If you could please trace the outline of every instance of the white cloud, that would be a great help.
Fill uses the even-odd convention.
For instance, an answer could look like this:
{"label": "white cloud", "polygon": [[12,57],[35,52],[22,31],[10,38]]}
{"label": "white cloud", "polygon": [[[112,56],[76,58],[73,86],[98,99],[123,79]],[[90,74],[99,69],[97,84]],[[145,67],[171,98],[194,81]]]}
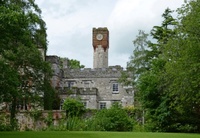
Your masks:
{"label": "white cloud", "polygon": [[167,7],[174,9],[181,6],[184,0],[94,0],[47,0],[36,0],[36,2],[42,10],[42,15],[47,25],[47,31],[49,43],[48,54],[53,55],[57,55],[63,57],[67,57],[71,59],[75,59],[80,60],[82,64],[86,65],[86,67],[92,67],[93,59],[92,36],[92,27],[108,27],[110,34],[109,63],[109,65],[120,65],[124,67],[126,66],[126,62],[128,61],[134,47],[132,42],[140,29],[144,30],[148,33],[154,25],[160,25],[162,20],[161,16],[164,11]]}

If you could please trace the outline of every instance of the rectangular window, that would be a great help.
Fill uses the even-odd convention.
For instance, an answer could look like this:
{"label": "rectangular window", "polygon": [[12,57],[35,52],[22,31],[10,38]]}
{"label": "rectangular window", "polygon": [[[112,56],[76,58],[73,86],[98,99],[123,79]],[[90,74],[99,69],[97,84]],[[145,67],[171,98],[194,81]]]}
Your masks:
{"label": "rectangular window", "polygon": [[118,93],[119,92],[118,87],[118,83],[113,83],[113,93]]}
{"label": "rectangular window", "polygon": [[101,109],[105,109],[106,107],[106,102],[100,102],[100,107],[99,108]]}
{"label": "rectangular window", "polygon": [[70,89],[74,86],[74,82],[68,82],[68,88],[70,88]]}

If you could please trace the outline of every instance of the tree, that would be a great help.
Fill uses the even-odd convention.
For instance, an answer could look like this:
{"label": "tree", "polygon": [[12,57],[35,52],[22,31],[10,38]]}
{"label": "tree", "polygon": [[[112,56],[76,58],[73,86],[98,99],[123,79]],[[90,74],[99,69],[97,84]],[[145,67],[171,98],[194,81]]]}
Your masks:
{"label": "tree", "polygon": [[98,111],[94,116],[94,118],[92,118],[92,122],[95,127],[96,130],[97,128],[97,131],[131,131],[133,128],[133,121],[128,115],[124,109],[122,109],[122,106],[120,104],[116,103],[114,103],[111,107],[110,109],[103,109]]}
{"label": "tree", "polygon": [[130,60],[127,65],[127,68],[130,69],[134,70],[135,79],[138,79],[139,75],[147,70],[148,70],[149,66],[148,60],[149,60],[148,54],[148,50],[147,49],[150,43],[151,43],[148,39],[148,33],[147,35],[144,31],[140,30],[139,31],[138,37],[137,35],[136,38],[133,42],[133,43],[135,47],[133,51],[133,55],[130,58]]}
{"label": "tree", "polygon": [[171,126],[174,122],[173,123],[173,118],[170,116],[174,115],[174,113],[173,109],[170,109],[170,103],[169,103],[171,99],[169,97],[168,92],[166,89],[168,86],[168,81],[170,81],[166,79],[165,66],[169,59],[164,56],[163,52],[166,48],[168,41],[176,35],[176,31],[175,29],[177,24],[177,20],[173,18],[171,14],[174,11],[171,11],[168,7],[161,16],[165,19],[162,22],[161,26],[154,26],[151,32],[151,36],[156,40],[156,43],[150,43],[149,48],[148,54],[149,56],[149,65],[150,67],[148,71],[147,71],[143,74],[141,76],[138,80],[137,87],[140,92],[139,93],[139,98],[145,110],[146,114],[146,119],[148,123],[150,130],[155,131],[172,131]]}
{"label": "tree", "polygon": [[133,42],[134,46],[135,46],[133,51],[133,55],[129,57],[130,61],[128,62],[127,63],[127,70],[125,73],[124,70],[121,74],[121,77],[119,79],[119,83],[120,81],[123,85],[128,86],[132,85],[135,89],[135,85],[137,80],[141,74],[147,70],[148,70],[149,66],[149,61],[148,63],[149,58],[148,55],[148,51],[147,49],[149,44],[151,43],[148,39],[148,34],[146,34],[143,30],[139,30],[139,32],[136,38]]}
{"label": "tree", "polygon": [[69,68],[74,69],[78,69],[86,67],[85,66],[80,64],[80,61],[74,59],[70,59],[69,62]]}
{"label": "tree", "polygon": [[[26,103],[26,105],[31,102],[33,106],[39,105],[44,91],[44,87],[43,86],[44,82],[44,78],[48,79],[50,76],[50,66],[44,61],[40,50],[44,50],[44,54],[47,49],[46,30],[45,23],[40,17],[41,12],[37,5],[35,4],[33,0],[2,0],[0,3],[0,52],[1,58],[0,56],[1,72],[2,70],[0,77],[1,91],[0,93],[1,101],[5,102],[10,103],[11,117],[10,121],[14,129],[15,116],[17,109],[18,104],[22,101]],[[9,87],[7,86],[9,83]],[[8,74],[6,73],[11,72]]]}
{"label": "tree", "polygon": [[[49,79],[45,78],[44,81],[43,87],[44,95],[43,100],[44,104],[43,107],[44,105],[44,110],[53,110],[51,109],[55,110],[58,110],[60,105],[60,101],[59,98],[58,96],[57,98],[57,93],[53,87],[52,87]],[[58,100],[59,100],[59,101],[56,101]],[[58,103],[59,102],[59,106]]]}
{"label": "tree", "polygon": [[66,98],[66,100],[65,100],[63,105],[63,109],[66,110],[66,116],[69,117],[80,117],[85,112],[85,108],[83,104],[80,100],[72,98]]}
{"label": "tree", "polygon": [[178,16],[175,20],[171,15],[172,10],[166,9],[163,15],[164,19],[161,26],[154,26],[151,32],[152,37],[156,40],[156,43],[149,43],[146,56],[150,60],[147,60],[148,69],[139,73],[139,77],[136,81],[136,88],[140,102],[145,110],[146,124],[151,131],[185,132],[199,132],[200,128],[200,118],[199,120],[200,112],[200,95],[199,86],[200,77],[199,70],[200,66],[199,61],[200,56],[199,52],[200,48],[199,46],[200,26],[199,21],[200,17],[198,13],[200,12],[200,0],[192,0],[185,3],[182,7],[178,9]]}
{"label": "tree", "polygon": [[177,26],[177,23],[176,18],[175,20],[171,14],[172,13],[174,12],[168,8],[167,8],[162,15],[162,16],[164,19],[162,22],[161,26],[154,26],[152,30],[151,31],[151,35],[157,42],[157,43],[150,45],[149,45],[153,53],[154,58],[155,57],[158,57],[162,52],[166,43],[169,41],[167,40],[171,38],[175,35],[175,31],[174,28],[176,24]]}
{"label": "tree", "polygon": [[148,35],[141,31],[137,37],[134,42],[135,48],[133,52],[133,56],[131,57],[129,62],[128,67],[133,69],[132,71],[135,77],[132,84],[135,86],[136,93],[136,97],[139,101],[143,110],[145,110],[146,125],[148,125],[151,127],[147,127],[152,131],[169,131],[168,124],[172,123],[170,115],[172,114],[169,108],[169,98],[165,90],[166,85],[166,80],[164,75],[166,70],[164,68],[167,61],[163,55],[163,50],[165,49],[165,45],[167,44],[169,39],[173,37],[175,34],[174,26],[178,23],[171,15],[172,12],[168,7],[162,15],[164,19],[161,26],[154,26],[151,32],[151,36],[156,40],[156,43],[153,43],[148,40]]}
{"label": "tree", "polygon": [[200,27],[199,21],[200,17],[198,13],[200,12],[200,0],[192,0],[186,3],[182,7],[178,9],[178,14],[179,24],[177,30],[177,35],[172,39],[168,43],[164,52],[166,58],[171,60],[167,63],[165,67],[166,71],[166,76],[170,79],[169,84],[167,89],[170,93],[169,95],[171,99],[174,99],[170,102],[170,106],[174,108],[178,116],[176,119],[176,124],[175,126],[178,131],[191,132],[199,132],[200,128],[200,118],[199,120],[200,112],[200,93],[199,86],[200,77],[199,71],[200,66],[199,61],[200,55],[198,51],[200,50],[200,44],[199,40],[200,32],[199,26]]}

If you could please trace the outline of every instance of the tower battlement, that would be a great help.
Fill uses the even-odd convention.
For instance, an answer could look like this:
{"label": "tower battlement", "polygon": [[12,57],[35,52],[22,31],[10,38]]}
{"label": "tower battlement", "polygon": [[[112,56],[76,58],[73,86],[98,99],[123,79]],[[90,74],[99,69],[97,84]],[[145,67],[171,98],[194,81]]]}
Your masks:
{"label": "tower battlement", "polygon": [[121,75],[122,70],[123,72],[123,68],[120,66],[111,66],[108,68],[97,68],[91,69],[93,68],[77,69],[71,69],[65,68],[64,71],[64,78],[119,78]]}
{"label": "tower battlement", "polygon": [[61,59],[58,56],[49,56],[47,57],[47,61],[48,61],[52,64],[52,68],[54,76],[59,76],[61,78],[119,78],[121,76],[121,72],[125,71],[122,67],[118,65],[114,66],[110,66],[107,68],[91,68],[75,69],[71,69],[67,67],[69,66],[65,66],[66,63],[62,61],[61,63]]}

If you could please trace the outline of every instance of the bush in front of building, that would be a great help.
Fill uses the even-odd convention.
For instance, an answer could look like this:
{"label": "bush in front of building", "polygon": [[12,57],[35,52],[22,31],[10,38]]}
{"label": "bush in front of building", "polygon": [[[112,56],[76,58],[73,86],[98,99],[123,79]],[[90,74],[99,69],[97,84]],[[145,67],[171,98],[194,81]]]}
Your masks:
{"label": "bush in front of building", "polygon": [[66,110],[66,117],[80,117],[84,114],[86,110],[83,104],[80,100],[72,98],[68,98],[70,97],[66,98],[66,99],[63,104],[63,110]]}
{"label": "bush in front of building", "polygon": [[98,131],[132,131],[133,127],[133,119],[130,118],[126,112],[122,107],[120,104],[116,103],[115,104],[114,103],[110,109],[104,109],[100,110],[91,118],[86,121],[87,130]]}

